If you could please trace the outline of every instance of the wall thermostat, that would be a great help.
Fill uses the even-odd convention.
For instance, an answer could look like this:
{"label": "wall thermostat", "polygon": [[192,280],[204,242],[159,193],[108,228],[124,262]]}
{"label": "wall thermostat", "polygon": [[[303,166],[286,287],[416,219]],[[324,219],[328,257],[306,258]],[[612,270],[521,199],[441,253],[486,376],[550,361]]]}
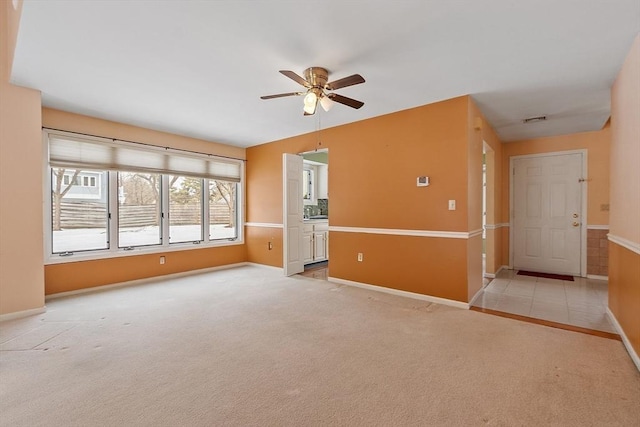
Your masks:
{"label": "wall thermostat", "polygon": [[429,184],[429,177],[425,176],[420,176],[418,177],[417,178],[417,186],[419,187],[424,186],[428,186]]}

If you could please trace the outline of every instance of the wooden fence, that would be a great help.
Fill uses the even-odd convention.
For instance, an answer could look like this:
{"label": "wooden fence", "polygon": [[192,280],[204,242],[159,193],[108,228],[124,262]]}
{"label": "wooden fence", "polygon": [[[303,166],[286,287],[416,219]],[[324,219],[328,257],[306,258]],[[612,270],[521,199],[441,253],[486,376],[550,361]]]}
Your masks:
{"label": "wooden fence", "polygon": [[[60,213],[61,229],[86,228],[101,228],[105,226],[106,210],[106,204],[94,202],[62,202]],[[157,205],[146,205],[136,206],[120,205],[119,226],[122,228],[152,226],[157,226],[159,222],[157,217],[158,213]],[[188,225],[200,223],[200,209],[198,205],[175,205],[170,209],[171,224],[176,225]],[[230,210],[226,204],[210,204],[210,224],[230,224],[231,216]],[[55,215],[55,205],[53,209]]]}

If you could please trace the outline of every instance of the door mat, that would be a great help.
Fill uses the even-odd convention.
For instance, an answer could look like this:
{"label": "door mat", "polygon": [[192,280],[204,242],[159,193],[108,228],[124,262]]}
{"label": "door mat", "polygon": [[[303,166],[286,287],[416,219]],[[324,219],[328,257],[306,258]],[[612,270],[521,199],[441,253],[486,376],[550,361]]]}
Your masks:
{"label": "door mat", "polygon": [[521,275],[546,278],[551,279],[570,281],[574,281],[574,277],[569,275],[554,274],[548,273],[543,273],[520,270],[519,270],[517,274]]}

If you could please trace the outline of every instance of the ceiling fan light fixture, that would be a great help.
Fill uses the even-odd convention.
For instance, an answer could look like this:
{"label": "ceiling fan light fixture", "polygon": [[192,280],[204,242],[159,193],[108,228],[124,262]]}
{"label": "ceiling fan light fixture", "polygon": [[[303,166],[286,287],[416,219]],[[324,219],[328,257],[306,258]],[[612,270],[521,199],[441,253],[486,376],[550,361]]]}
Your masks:
{"label": "ceiling fan light fixture", "polygon": [[315,112],[318,98],[316,94],[312,91],[310,91],[305,95],[304,100],[304,111],[308,114],[314,114]]}
{"label": "ceiling fan light fixture", "polygon": [[331,99],[326,96],[322,96],[320,99],[320,103],[323,109],[327,112],[332,108],[334,103]]}

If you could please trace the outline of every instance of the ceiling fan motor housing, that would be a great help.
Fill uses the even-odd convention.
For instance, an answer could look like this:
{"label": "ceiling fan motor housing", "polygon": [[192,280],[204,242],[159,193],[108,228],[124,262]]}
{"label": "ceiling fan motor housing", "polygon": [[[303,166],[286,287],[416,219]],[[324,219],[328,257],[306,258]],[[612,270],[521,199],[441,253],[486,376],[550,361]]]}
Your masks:
{"label": "ceiling fan motor housing", "polygon": [[309,67],[304,72],[304,77],[307,82],[313,87],[324,88],[328,81],[328,70],[324,68],[320,67]]}

